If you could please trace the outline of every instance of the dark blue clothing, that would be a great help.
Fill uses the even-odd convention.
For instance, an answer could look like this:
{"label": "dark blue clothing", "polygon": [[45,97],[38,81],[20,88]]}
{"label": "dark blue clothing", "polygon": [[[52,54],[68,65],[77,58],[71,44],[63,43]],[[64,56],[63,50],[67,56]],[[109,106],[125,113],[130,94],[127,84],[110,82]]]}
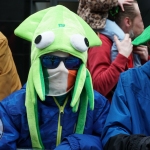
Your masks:
{"label": "dark blue clothing", "polygon": [[[118,134],[125,135],[134,135],[134,134],[150,136],[150,61],[149,61],[142,66],[136,69],[130,69],[127,71],[121,74],[118,84],[113,97],[111,107],[105,124],[102,136],[102,140],[103,146],[105,146],[109,139],[115,136],[115,137],[118,141],[116,141],[116,143],[120,142],[122,139],[122,143],[119,144],[123,146],[123,141],[125,138],[120,139],[116,137],[121,135]],[[126,145],[127,145],[132,142],[134,142],[133,140],[131,141],[128,140],[128,143],[124,143]]]}
{"label": "dark blue clothing", "polygon": [[[63,142],[55,149],[61,149],[68,150],[66,149],[74,150],[81,149],[86,150],[90,149],[97,150],[102,150],[101,142],[100,138],[105,120],[108,113],[110,103],[101,95],[98,92],[94,91],[95,99],[95,107],[93,112],[88,108],[86,123],[83,136],[82,134],[75,134],[75,129],[78,117],[78,113],[73,113],[70,105],[71,95],[68,102],[66,105],[63,116],[61,121],[62,127],[62,136]],[[30,135],[28,126],[26,110],[25,103],[25,94],[26,90],[25,85],[22,89],[12,94],[5,99],[0,103],[0,117],[2,124],[0,127],[1,132],[0,141],[0,150],[15,150],[18,148],[32,148],[31,143]],[[38,100],[38,112],[40,132],[43,144],[46,149],[50,150],[56,148],[56,140],[57,134],[58,120],[59,110],[55,102],[52,97],[48,96],[44,102]]]}

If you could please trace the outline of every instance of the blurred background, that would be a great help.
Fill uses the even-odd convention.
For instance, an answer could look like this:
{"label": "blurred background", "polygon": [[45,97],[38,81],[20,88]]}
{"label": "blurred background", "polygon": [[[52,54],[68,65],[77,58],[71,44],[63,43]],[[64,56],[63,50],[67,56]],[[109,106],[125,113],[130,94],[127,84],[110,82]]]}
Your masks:
{"label": "blurred background", "polygon": [[71,10],[76,13],[77,11],[78,4],[78,0],[1,0],[0,3],[0,8],[1,6],[0,13],[0,31],[7,37],[10,49],[11,49],[13,56],[17,69],[19,75],[21,80],[22,84],[25,84],[27,79],[29,69],[30,65],[30,42],[24,40],[14,35],[14,31],[17,26],[30,15],[40,10],[53,6],[60,4],[65,6]]}

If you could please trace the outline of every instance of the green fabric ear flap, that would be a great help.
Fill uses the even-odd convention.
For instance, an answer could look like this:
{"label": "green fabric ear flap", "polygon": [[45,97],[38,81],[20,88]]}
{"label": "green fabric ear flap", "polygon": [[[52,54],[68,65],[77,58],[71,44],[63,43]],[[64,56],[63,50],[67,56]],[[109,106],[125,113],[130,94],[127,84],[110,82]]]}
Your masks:
{"label": "green fabric ear flap", "polygon": [[29,73],[26,91],[26,99],[25,103],[27,115],[27,117],[29,128],[31,139],[33,149],[34,148],[44,148],[44,146],[43,146],[39,130],[38,115],[37,100],[37,96],[36,92],[34,88],[32,74],[32,70],[31,68]]}
{"label": "green fabric ear flap", "polygon": [[92,111],[94,108],[94,94],[92,81],[91,76],[87,68],[86,70],[86,74],[85,87],[87,95],[89,100],[90,108]]}
{"label": "green fabric ear flap", "polygon": [[[76,133],[81,134],[83,134],[85,124],[86,120],[87,111],[88,103],[88,99],[89,101],[90,109],[93,110],[94,108],[94,95],[92,82],[90,73],[89,72],[87,68],[86,70],[86,77],[85,82],[80,98],[80,109],[78,119],[76,130]],[[75,109],[75,113],[77,111],[78,107],[74,108]]]}
{"label": "green fabric ear flap", "polygon": [[132,41],[132,44],[136,46],[143,44],[144,44],[150,40],[150,26],[149,26],[141,33],[143,34],[141,34]]}
{"label": "green fabric ear flap", "polygon": [[43,18],[43,17],[49,10],[50,9],[45,9],[43,10],[38,12],[33,14],[33,15],[30,16],[26,19],[16,28],[14,32],[15,34],[15,35],[28,41],[32,41],[32,39],[36,29],[38,28],[39,24],[39,22],[41,22]]}
{"label": "green fabric ear flap", "polygon": [[86,77],[86,69],[85,64],[81,64],[81,65],[78,71],[75,84],[73,91],[72,100],[70,105],[72,106],[70,107],[74,107],[79,99],[81,93],[84,86],[85,81]]}
{"label": "green fabric ear flap", "polygon": [[82,93],[81,92],[80,109],[78,119],[76,130],[76,133],[81,134],[83,134],[84,129],[85,125],[87,112],[88,100],[87,94],[84,86]]}
{"label": "green fabric ear flap", "polygon": [[73,108],[72,109],[73,112],[77,112],[78,110],[79,105],[80,101],[80,97],[77,102]]}
{"label": "green fabric ear flap", "polygon": [[43,74],[42,67],[40,61],[40,60],[41,59],[37,58],[32,65],[33,72],[32,70],[33,74],[33,81],[36,91],[38,95],[42,101],[45,100],[45,84]]}

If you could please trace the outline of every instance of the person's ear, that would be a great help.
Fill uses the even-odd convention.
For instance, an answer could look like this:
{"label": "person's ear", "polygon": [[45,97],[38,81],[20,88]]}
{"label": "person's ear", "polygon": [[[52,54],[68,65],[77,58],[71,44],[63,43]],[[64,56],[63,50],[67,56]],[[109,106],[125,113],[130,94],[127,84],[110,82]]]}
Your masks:
{"label": "person's ear", "polygon": [[125,24],[126,28],[130,28],[132,26],[132,22],[130,18],[129,17],[125,17],[124,20],[124,26]]}

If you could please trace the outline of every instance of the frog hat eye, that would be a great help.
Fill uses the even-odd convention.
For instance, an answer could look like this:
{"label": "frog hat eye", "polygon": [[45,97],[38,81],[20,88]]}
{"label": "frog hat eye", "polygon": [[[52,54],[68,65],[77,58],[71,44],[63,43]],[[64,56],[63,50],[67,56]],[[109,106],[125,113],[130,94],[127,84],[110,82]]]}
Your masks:
{"label": "frog hat eye", "polygon": [[89,42],[87,38],[79,34],[75,34],[71,36],[70,41],[72,46],[77,50],[81,52],[84,52],[88,50],[89,46]]}
{"label": "frog hat eye", "polygon": [[39,49],[43,49],[50,45],[52,42],[53,44],[53,42],[55,38],[55,36],[53,32],[51,31],[46,31],[48,32],[44,32],[36,37],[34,43],[35,41],[35,46]]}

